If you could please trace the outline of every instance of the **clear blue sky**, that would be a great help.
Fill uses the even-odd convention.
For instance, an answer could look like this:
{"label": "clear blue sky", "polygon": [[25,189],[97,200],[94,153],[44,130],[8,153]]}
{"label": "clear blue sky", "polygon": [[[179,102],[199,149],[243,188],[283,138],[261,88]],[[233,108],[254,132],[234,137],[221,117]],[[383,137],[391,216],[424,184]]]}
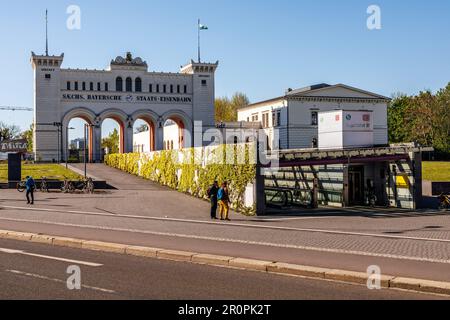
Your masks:
{"label": "clear blue sky", "polygon": [[[369,0],[323,1],[304,0],[190,0],[108,1],[104,0],[50,1],[9,1],[0,13],[0,31],[2,47],[0,58],[2,74],[0,78],[0,105],[33,106],[32,70],[29,62],[31,50],[42,55],[45,49],[44,35],[45,31],[44,18],[45,8],[50,11],[50,54],[65,53],[64,67],[104,69],[112,58],[130,51],[148,61],[152,70],[177,72],[181,65],[196,57],[196,22],[199,17],[210,29],[203,33],[203,59],[212,62],[220,60],[216,83],[218,96],[232,95],[236,90],[246,93],[252,101],[278,96],[290,87],[294,88],[322,82],[348,84],[389,96],[398,92],[412,94],[425,89],[437,90],[450,82],[450,1],[444,0]],[[82,28],[79,32],[66,29],[66,8],[72,4],[78,4],[82,11]],[[369,31],[366,26],[368,5],[379,4],[382,14],[382,30]],[[32,113],[0,112],[0,120],[26,127],[32,122]]]}

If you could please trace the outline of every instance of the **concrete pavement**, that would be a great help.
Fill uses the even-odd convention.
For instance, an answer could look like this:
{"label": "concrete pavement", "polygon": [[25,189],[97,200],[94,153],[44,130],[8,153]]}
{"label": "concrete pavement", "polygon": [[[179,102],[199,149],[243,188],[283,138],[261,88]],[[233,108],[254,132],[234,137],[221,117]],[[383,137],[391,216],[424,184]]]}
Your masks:
{"label": "concrete pavement", "polygon": [[[356,299],[360,300],[373,299],[443,299],[439,296],[391,290],[369,290],[363,286],[280,276],[256,272],[229,269],[185,263],[118,255],[117,254],[88,251],[73,248],[51,247],[46,245],[6,240],[0,240],[0,278],[0,299],[167,299],[246,300],[250,299],[263,300],[318,299]],[[66,282],[69,276],[66,269],[75,262],[97,265],[93,266],[80,265],[82,290],[67,290]],[[32,256],[5,252],[5,249],[26,252],[35,256]]]}
{"label": "concrete pavement", "polygon": [[375,211],[362,208],[357,208],[344,211],[331,209],[311,212],[300,216],[280,216],[257,218],[233,214],[231,223],[219,223],[208,220],[209,204],[205,202],[101,165],[93,165],[88,169],[103,178],[107,176],[118,185],[118,190],[103,192],[93,195],[66,195],[58,193],[37,194],[36,206],[32,208],[23,205],[23,195],[13,191],[0,191],[0,229],[17,230],[95,240],[216,254],[237,256],[262,260],[275,260],[283,262],[364,272],[369,265],[379,265],[385,274],[435,280],[450,281],[448,270],[450,262],[450,217],[440,212],[410,212],[390,210]]}

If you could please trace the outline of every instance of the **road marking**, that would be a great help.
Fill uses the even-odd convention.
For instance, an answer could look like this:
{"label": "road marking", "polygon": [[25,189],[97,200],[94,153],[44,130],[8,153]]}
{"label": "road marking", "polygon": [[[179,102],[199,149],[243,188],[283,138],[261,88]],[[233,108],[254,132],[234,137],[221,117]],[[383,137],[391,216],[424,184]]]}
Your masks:
{"label": "road marking", "polygon": [[[198,220],[182,219],[172,218],[152,217],[129,215],[77,211],[64,211],[55,209],[35,208],[24,207],[2,206],[0,204],[0,208],[30,211],[52,212],[56,212],[64,214],[75,214],[97,216],[103,216],[119,218],[126,218],[157,221],[180,222],[195,224],[214,225],[222,227],[232,226],[236,227],[253,228],[271,230],[291,231],[300,232],[318,233],[329,234],[354,236],[369,237],[391,239],[410,240],[445,243],[450,243],[450,239],[427,238],[421,237],[403,236],[382,234],[353,232],[345,231],[321,229],[302,228],[284,227],[278,226],[258,225],[246,223],[236,223],[230,222],[224,223]],[[38,223],[40,221],[34,221]]]}
{"label": "road marking", "polygon": [[4,248],[0,248],[0,253],[11,254],[22,255],[45,259],[57,261],[70,263],[72,264],[83,265],[91,267],[99,267],[104,266],[101,264],[83,261],[68,259],[58,257],[43,255],[30,253],[20,250],[16,250]]}
{"label": "road marking", "polygon": [[[61,279],[52,278],[36,274],[29,273],[15,270],[6,270],[6,273],[7,272],[18,275],[35,278],[37,279],[50,281],[59,283],[63,283],[66,284],[66,281],[60,280]],[[84,285],[80,286],[86,289],[98,291],[105,293],[113,294],[117,293],[115,291],[107,289],[96,287]]]}
{"label": "road marking", "polygon": [[[247,245],[253,245],[282,248],[291,249],[332,253],[365,256],[387,258],[403,260],[448,264],[450,264],[450,260],[418,257],[397,255],[377,253],[339,249],[323,248],[306,246],[292,245],[252,241],[224,238],[190,235],[171,233],[155,232],[142,230],[119,228],[94,226],[52,222],[48,221],[40,221],[37,223],[52,225],[90,229],[97,230],[101,230],[136,233],[159,236],[175,237],[185,239],[204,240],[220,242],[225,242],[242,244]],[[36,223],[38,222],[22,219],[18,219],[0,218],[0,220],[20,222],[29,222]]]}

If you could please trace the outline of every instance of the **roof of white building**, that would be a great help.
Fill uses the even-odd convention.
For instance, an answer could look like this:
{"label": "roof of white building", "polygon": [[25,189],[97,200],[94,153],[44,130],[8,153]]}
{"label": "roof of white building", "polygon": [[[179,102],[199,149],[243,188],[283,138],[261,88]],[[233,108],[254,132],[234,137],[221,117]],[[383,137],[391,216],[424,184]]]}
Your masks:
{"label": "roof of white building", "polygon": [[[270,99],[254,103],[240,109],[245,109],[252,108],[264,104],[285,100],[298,97],[307,96],[314,94],[319,94],[319,95],[314,95],[314,97],[320,97],[320,96],[320,92],[337,88],[341,88],[361,94],[361,98],[366,99],[370,99],[385,100],[389,102],[390,98],[371,92],[343,84],[330,85],[325,83],[313,85],[297,89],[288,89],[285,94],[285,95]],[[336,98],[341,98],[339,97],[333,97]],[[331,97],[325,96],[329,98]]]}

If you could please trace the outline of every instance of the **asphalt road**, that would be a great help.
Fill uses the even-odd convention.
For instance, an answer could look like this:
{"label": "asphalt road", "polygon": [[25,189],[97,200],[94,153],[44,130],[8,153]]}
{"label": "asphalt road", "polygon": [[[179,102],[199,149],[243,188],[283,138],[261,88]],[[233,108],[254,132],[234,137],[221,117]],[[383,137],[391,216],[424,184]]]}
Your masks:
{"label": "asphalt road", "polygon": [[[386,289],[377,291],[369,290],[363,286],[345,284],[320,280],[315,280],[230,269],[185,263],[112,254],[7,240],[0,240],[0,299],[99,299],[103,300],[114,299],[126,300],[143,299],[159,300],[168,299],[244,300],[249,299],[265,300],[350,299],[443,299],[438,296]],[[67,279],[71,276],[67,272],[67,267],[80,266],[82,290],[67,290]]]}

